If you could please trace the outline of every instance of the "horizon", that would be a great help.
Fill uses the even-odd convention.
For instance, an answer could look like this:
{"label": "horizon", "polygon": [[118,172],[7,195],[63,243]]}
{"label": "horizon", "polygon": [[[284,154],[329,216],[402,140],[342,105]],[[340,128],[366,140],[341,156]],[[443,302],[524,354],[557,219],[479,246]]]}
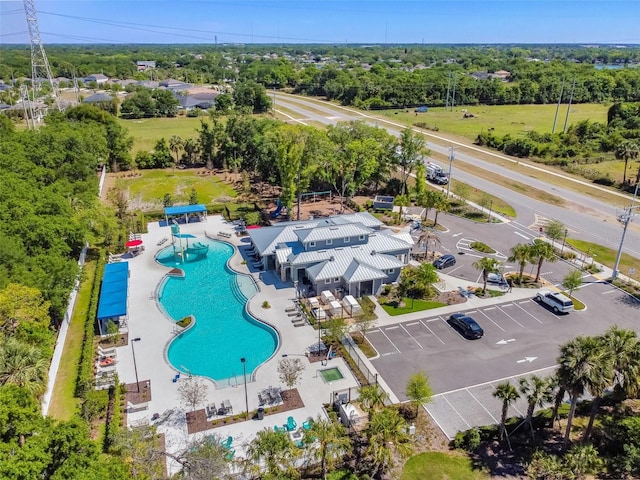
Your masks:
{"label": "horizon", "polygon": [[[373,45],[377,46],[406,45],[532,45],[631,46],[640,45],[640,2],[628,0],[591,1],[573,0],[554,1],[550,0],[514,1],[510,0],[390,1],[361,0],[327,1],[305,0],[194,1],[178,2],[140,0],[131,2],[92,0],[35,0],[42,43],[60,45],[278,45]],[[30,44],[23,2],[0,0],[0,45],[26,45]]]}

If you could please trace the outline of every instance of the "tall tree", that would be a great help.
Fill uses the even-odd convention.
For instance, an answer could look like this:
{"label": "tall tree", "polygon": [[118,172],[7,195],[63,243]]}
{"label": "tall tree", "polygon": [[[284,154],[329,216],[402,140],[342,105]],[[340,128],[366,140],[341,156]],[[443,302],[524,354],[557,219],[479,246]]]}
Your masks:
{"label": "tall tree", "polygon": [[640,339],[635,331],[628,329],[624,329],[614,325],[605,332],[602,337],[605,348],[610,352],[613,364],[612,366],[614,375],[613,379],[614,391],[619,398],[626,398],[624,397],[636,398],[640,393]]}
{"label": "tall tree", "polygon": [[332,469],[337,462],[339,462],[350,449],[351,445],[350,439],[347,435],[344,427],[339,421],[335,421],[331,419],[324,419],[319,416],[312,421],[309,430],[305,430],[305,443],[311,445],[311,456],[320,463],[322,478],[326,480],[328,471]]}
{"label": "tall tree", "polygon": [[374,412],[383,408],[389,396],[378,384],[370,384],[362,386],[358,389],[358,399],[363,407],[368,413],[370,419],[374,416]]}
{"label": "tall tree", "polygon": [[428,155],[425,138],[422,134],[416,133],[410,128],[406,127],[402,132],[400,137],[397,155],[397,163],[400,169],[402,186],[402,193],[408,196],[407,182],[408,178],[415,168],[418,163],[422,163],[422,155]]}
{"label": "tall tree", "polygon": [[544,406],[552,400],[552,391],[548,379],[543,378],[533,375],[530,377],[521,378],[519,382],[519,389],[520,393],[527,401],[527,409],[525,421],[525,424],[529,426],[531,432],[532,440],[535,440],[533,425],[533,416],[535,408]]}
{"label": "tall tree", "polygon": [[510,255],[508,258],[508,262],[517,262],[519,267],[518,283],[521,284],[522,282],[524,269],[527,263],[533,260],[533,250],[532,245],[526,244],[516,244],[510,251]]}
{"label": "tall tree", "polygon": [[582,271],[575,269],[573,269],[563,277],[562,281],[562,285],[565,289],[569,290],[569,296],[572,297],[573,291],[579,287],[582,283]]}
{"label": "tall tree", "polygon": [[299,478],[299,473],[294,466],[294,462],[298,455],[298,451],[287,432],[265,429],[258,432],[256,436],[249,444],[246,450],[248,457],[253,462],[253,466],[257,467],[261,464],[264,464],[268,474],[275,478],[288,478],[292,479]]}
{"label": "tall tree", "polygon": [[410,455],[412,451],[412,447],[408,433],[406,423],[397,410],[393,408],[385,408],[370,420],[366,430],[366,434],[369,441],[369,446],[366,451],[376,468],[376,478],[381,478],[393,464],[394,453],[402,457]]}
{"label": "tall tree", "polygon": [[23,388],[36,396],[43,394],[45,390],[48,370],[48,362],[39,348],[25,343],[15,338],[8,337],[4,339],[0,346],[0,385],[12,384]]}
{"label": "tall tree", "polygon": [[536,283],[539,282],[541,273],[542,266],[544,261],[553,262],[557,260],[554,249],[552,245],[546,242],[539,241],[532,245],[532,258],[537,261],[537,268],[535,280]]}
{"label": "tall tree", "polygon": [[416,410],[415,413],[417,417],[419,410],[420,406],[430,401],[433,394],[431,387],[429,384],[427,376],[424,372],[417,372],[412,375],[409,378],[406,385],[406,395],[415,405]]}
{"label": "tall tree", "polygon": [[171,135],[169,142],[169,147],[171,151],[175,156],[175,165],[179,164],[180,158],[179,158],[181,150],[183,149],[184,143],[183,139],[177,135]]}
{"label": "tall tree", "polygon": [[640,152],[640,147],[636,141],[630,140],[626,140],[619,143],[615,149],[614,153],[616,158],[624,161],[623,180],[623,184],[627,184],[627,178],[626,178],[629,160],[633,159],[637,159]]}
{"label": "tall tree", "polygon": [[497,259],[490,257],[483,257],[472,263],[473,267],[481,272],[483,280],[483,294],[486,295],[486,291],[489,273],[494,273],[499,271],[499,263]]}
{"label": "tall tree", "polygon": [[502,401],[502,408],[500,430],[500,438],[508,437],[506,430],[506,421],[507,419],[509,406],[519,398],[519,393],[517,388],[508,382],[503,382],[498,385],[492,395]]}

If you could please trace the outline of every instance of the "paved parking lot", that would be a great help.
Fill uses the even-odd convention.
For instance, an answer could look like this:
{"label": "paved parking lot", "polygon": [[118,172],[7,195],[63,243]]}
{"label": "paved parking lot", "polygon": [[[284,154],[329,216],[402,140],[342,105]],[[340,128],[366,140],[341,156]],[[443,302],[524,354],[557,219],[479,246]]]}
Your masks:
{"label": "paved parking lot", "polygon": [[587,304],[587,310],[566,315],[557,315],[530,299],[506,301],[502,304],[462,311],[477,320],[484,329],[484,337],[478,340],[466,340],[448,325],[445,316],[437,315],[377,328],[367,333],[367,337],[380,355],[371,362],[399,400],[406,400],[405,387],[409,376],[416,371],[423,371],[428,375],[436,397],[427,408],[448,436],[454,434],[457,430],[492,423],[499,417],[500,403],[490,395],[501,379],[520,377],[535,371],[552,372],[557,358],[559,345],[579,335],[591,335],[601,333],[612,324],[640,331],[640,303],[608,285],[588,276],[584,286],[576,293],[577,297]]}

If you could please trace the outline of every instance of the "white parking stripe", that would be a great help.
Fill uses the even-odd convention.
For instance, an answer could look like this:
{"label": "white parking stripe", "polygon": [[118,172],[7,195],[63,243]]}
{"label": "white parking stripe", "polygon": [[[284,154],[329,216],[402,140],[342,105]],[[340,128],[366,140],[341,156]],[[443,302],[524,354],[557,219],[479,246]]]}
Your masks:
{"label": "white parking stripe", "polygon": [[409,333],[403,325],[400,325],[402,329],[406,332],[409,337],[415,341],[415,342],[420,348],[424,350],[424,347]]}
{"label": "white parking stripe", "polygon": [[[392,346],[396,349],[397,353],[399,353],[401,352],[391,339],[387,336],[385,332],[381,330],[381,333],[385,336]],[[398,327],[393,327],[396,328]]]}
{"label": "white parking stripe", "polygon": [[495,418],[491,413],[477,397],[468,389],[467,388],[467,392],[491,417],[495,423],[499,423],[498,419]]}
{"label": "white parking stripe", "polygon": [[477,312],[483,315],[491,322],[498,327],[501,331],[505,332],[506,330],[504,329],[494,321],[487,315],[483,312],[481,311],[479,311]]}
{"label": "white parking stripe", "polygon": [[530,316],[539,323],[542,324],[544,324],[544,322],[540,320],[535,316],[526,310],[520,305],[523,303],[528,303],[528,301],[526,302],[521,302],[516,306],[519,308],[525,313]]}
{"label": "white parking stripe", "polygon": [[471,428],[471,426],[466,420],[457,410],[448,400],[446,396],[445,395],[444,399],[446,402],[451,408],[463,421],[467,426],[467,427]]}
{"label": "white parking stripe", "polygon": [[510,315],[505,311],[502,309],[500,309],[504,314],[512,320],[518,325],[523,328],[524,328],[524,325],[523,325]]}
{"label": "white parking stripe", "polygon": [[420,320],[420,321],[425,327],[426,328],[430,331],[433,336],[437,339],[444,345],[446,343],[436,335],[430,327],[423,322],[425,321]]}

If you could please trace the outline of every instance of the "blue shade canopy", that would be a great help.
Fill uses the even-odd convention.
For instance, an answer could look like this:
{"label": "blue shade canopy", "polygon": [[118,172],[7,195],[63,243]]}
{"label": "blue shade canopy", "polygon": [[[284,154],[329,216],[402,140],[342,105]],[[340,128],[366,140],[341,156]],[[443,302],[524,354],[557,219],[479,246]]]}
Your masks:
{"label": "blue shade canopy", "polygon": [[195,205],[185,205],[179,206],[165,207],[164,212],[166,216],[173,215],[183,215],[187,214],[194,213],[206,212],[206,207],[202,204],[197,204]]}
{"label": "blue shade canopy", "polygon": [[128,262],[119,262],[106,265],[102,281],[97,317],[100,320],[123,316],[127,314],[128,275]]}

